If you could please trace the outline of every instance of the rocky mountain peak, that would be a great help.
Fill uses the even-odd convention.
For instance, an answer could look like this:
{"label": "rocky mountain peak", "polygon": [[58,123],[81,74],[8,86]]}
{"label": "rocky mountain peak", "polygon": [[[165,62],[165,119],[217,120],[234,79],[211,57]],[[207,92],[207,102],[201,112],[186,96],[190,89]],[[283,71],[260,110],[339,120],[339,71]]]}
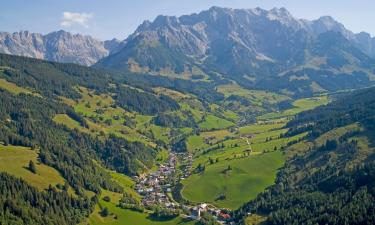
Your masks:
{"label": "rocky mountain peak", "polygon": [[92,65],[100,59],[106,56],[118,46],[115,42],[111,42],[111,44],[100,41],[95,39],[90,36],[78,34],[73,34],[63,30],[52,32],[44,35],[27,31],[14,32],[12,35],[6,32],[0,32],[0,52],[10,54],[62,62],[70,62],[85,65]]}

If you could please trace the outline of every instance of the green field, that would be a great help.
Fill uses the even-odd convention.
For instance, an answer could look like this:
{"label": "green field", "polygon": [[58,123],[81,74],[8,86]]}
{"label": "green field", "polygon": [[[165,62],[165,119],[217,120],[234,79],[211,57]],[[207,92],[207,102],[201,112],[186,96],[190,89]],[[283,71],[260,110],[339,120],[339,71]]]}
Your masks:
{"label": "green field", "polygon": [[[304,133],[296,136],[285,138],[280,138],[280,135],[286,132],[288,130],[281,128],[283,124],[276,123],[274,124],[265,125],[263,124],[257,124],[243,127],[239,128],[240,132],[239,131],[240,135],[251,134],[255,135],[251,138],[249,138],[249,142],[251,143],[251,147],[253,151],[252,154],[259,154],[265,152],[274,151],[276,146],[277,151],[283,146],[285,147],[288,142],[300,139],[306,134]],[[225,160],[225,159],[238,157],[243,156],[245,152],[249,149],[246,139],[234,134],[232,133],[233,137],[229,139],[207,147],[199,149],[199,151],[194,151],[195,156],[193,166],[197,166],[200,162],[202,164],[208,162],[210,158],[213,159]],[[201,136],[190,136],[196,138],[202,138],[200,137],[206,133],[201,133]],[[219,145],[219,148],[216,147]]]}
{"label": "green field", "polygon": [[206,148],[210,145],[208,145],[206,144],[203,137],[201,136],[195,135],[193,135],[188,137],[186,142],[187,148],[187,149],[189,152],[193,152],[199,149]]}
{"label": "green field", "polygon": [[273,123],[269,124],[254,124],[242,127],[239,128],[239,133],[242,134],[256,134],[261,133],[272,130],[273,129],[278,129],[286,125],[284,124],[286,123]]}
{"label": "green field", "polygon": [[213,115],[207,115],[204,121],[199,124],[199,127],[204,130],[210,130],[219,129],[223,129],[234,125],[234,123],[230,121],[217,117]]}
{"label": "green field", "polygon": [[[141,132],[145,132],[146,124],[153,118],[150,116],[143,116],[129,112],[119,107],[112,107],[114,100],[111,95],[105,94],[97,95],[95,92],[83,87],[79,87],[78,90],[82,96],[77,102],[67,98],[59,97],[63,102],[74,107],[75,111],[84,116],[88,125],[88,129],[83,127],[76,121],[63,114],[59,114],[54,117],[54,121],[57,123],[66,125],[68,128],[81,130],[79,131],[89,133],[95,136],[101,135],[101,133],[107,134],[112,134],[130,141],[138,141],[155,148],[156,144],[152,140]],[[155,126],[151,127],[147,127],[157,140],[167,141],[168,129]],[[133,118],[136,123],[136,129],[128,127],[124,125],[125,117],[129,118]]]}
{"label": "green field", "polygon": [[253,214],[249,216],[245,219],[245,225],[266,225],[266,224],[265,220],[266,222],[267,217],[256,214]]}
{"label": "green field", "polygon": [[[48,189],[49,185],[55,186],[57,184],[64,184],[65,180],[61,176],[58,171],[51,167],[45,165],[38,162],[38,154],[37,150],[31,150],[30,148],[17,146],[6,146],[0,145],[0,172],[6,172],[10,174],[23,179],[33,186],[37,187],[40,190]],[[27,169],[30,159],[34,162],[36,166],[36,174],[31,172]]]}
{"label": "green field", "polygon": [[57,114],[53,119],[53,120],[55,123],[62,124],[66,126],[71,129],[76,129],[82,132],[87,133],[89,132],[89,130],[81,126],[80,123],[74,120],[67,115],[65,114]]}
{"label": "green field", "polygon": [[36,96],[41,96],[25,88],[16,85],[16,84],[6,81],[8,80],[2,79],[0,77],[0,89],[3,89],[8,91],[14,94],[21,94],[19,93],[28,94],[34,94]]}
{"label": "green field", "polygon": [[[95,225],[180,225],[191,225],[195,223],[191,221],[185,221],[179,217],[169,220],[157,220],[153,218],[147,213],[142,213],[117,207],[117,204],[122,195],[120,194],[103,190],[102,197],[109,196],[111,200],[109,203],[101,199],[99,201],[99,205],[97,205],[94,211],[90,216],[87,222],[82,223],[82,225],[86,224]],[[106,217],[102,217],[100,214],[101,208],[105,208],[103,207],[107,207],[110,213],[110,215]]]}
{"label": "green field", "polygon": [[[284,127],[287,122],[279,120],[273,120],[266,123],[261,123],[249,125],[230,131],[226,129],[208,132],[202,132],[198,135],[193,135],[188,138],[186,143],[189,151],[194,153],[193,169],[198,167],[199,164],[205,165],[205,171],[199,174],[195,174],[182,181],[184,187],[181,192],[182,196],[186,199],[193,202],[204,202],[211,203],[217,206],[226,208],[235,209],[255,197],[267,187],[273,184],[278,169],[284,164],[285,158],[280,149],[287,146],[288,142],[298,140],[307,134],[303,133],[296,136],[281,139],[280,135],[285,133],[289,130]],[[252,153],[249,155],[249,146],[246,140],[251,144]],[[228,172],[223,172],[229,166],[233,168]],[[210,161],[214,160],[213,165]]]}
{"label": "green field", "polygon": [[232,95],[235,95],[247,98],[248,99],[254,104],[258,104],[260,105],[265,102],[268,102],[272,104],[283,101],[289,99],[287,96],[274,93],[266,91],[256,90],[252,90],[246,89],[236,84],[230,84],[226,85],[222,85],[218,87],[218,91],[224,94],[225,97],[228,97]]}
{"label": "green field", "polygon": [[329,100],[328,96],[325,95],[323,96],[314,97],[310,98],[300,99],[293,102],[293,108],[285,110],[281,112],[273,112],[257,117],[258,120],[265,120],[276,119],[285,117],[289,117],[297,114],[303,111],[309,110],[315,108],[319,106],[328,104]]}
{"label": "green field", "polygon": [[[201,174],[194,174],[182,182],[184,185],[182,192],[183,197],[194,202],[206,202],[211,203],[220,207],[235,209],[253,198],[267,187],[273,184],[275,179],[277,170],[283,165],[284,160],[281,151],[277,151],[275,152],[251,156],[245,158],[229,160],[224,160],[209,166],[206,166],[206,170]],[[219,195],[225,195],[226,199],[222,200],[218,200]],[[232,170],[228,172],[224,172],[229,166],[231,166]]]}

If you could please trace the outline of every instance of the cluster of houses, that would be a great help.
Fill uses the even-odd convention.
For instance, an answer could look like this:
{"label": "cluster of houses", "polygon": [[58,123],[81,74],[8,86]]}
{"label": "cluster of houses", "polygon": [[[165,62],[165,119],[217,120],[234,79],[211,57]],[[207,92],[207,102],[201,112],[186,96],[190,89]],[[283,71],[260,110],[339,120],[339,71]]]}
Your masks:
{"label": "cluster of houses", "polygon": [[179,205],[173,202],[168,195],[171,191],[172,186],[170,182],[173,177],[175,172],[176,158],[175,154],[171,153],[169,156],[168,163],[159,165],[159,169],[158,170],[148,174],[144,174],[140,176],[136,176],[135,179],[137,183],[135,187],[136,191],[143,196],[142,203],[146,206],[159,205],[163,206],[167,208],[175,208]]}
{"label": "cluster of houses", "polygon": [[206,212],[212,215],[219,223],[224,224],[229,224],[231,223],[227,223],[231,220],[231,217],[228,210],[220,209],[216,208],[215,206],[204,203],[200,204],[191,208],[190,209],[192,213],[189,217],[196,220],[199,220],[202,214],[202,213]]}
{"label": "cluster of houses", "polygon": [[174,153],[170,152],[168,162],[164,164],[160,164],[158,170],[151,173],[133,177],[137,183],[135,187],[136,191],[143,196],[142,203],[146,206],[158,205],[170,209],[184,208],[191,212],[187,217],[192,219],[199,220],[203,212],[209,213],[221,223],[224,224],[231,224],[227,222],[231,219],[227,209],[219,209],[212,205],[203,203],[195,206],[185,205],[181,205],[172,200],[169,193],[172,191],[172,184],[175,177],[177,157],[184,159],[185,165],[184,170],[183,168],[181,179],[187,178],[190,174],[193,158],[191,154],[185,153]]}

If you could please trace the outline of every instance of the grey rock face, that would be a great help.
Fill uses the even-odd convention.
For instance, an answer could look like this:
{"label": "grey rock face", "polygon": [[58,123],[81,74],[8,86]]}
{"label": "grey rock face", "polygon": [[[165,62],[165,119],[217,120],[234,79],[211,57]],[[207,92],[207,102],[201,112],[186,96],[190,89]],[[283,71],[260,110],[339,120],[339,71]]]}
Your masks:
{"label": "grey rock face", "polygon": [[[161,64],[173,69],[190,66],[185,57],[175,57],[183,55],[199,63],[207,63],[214,64],[227,71],[238,68],[243,72],[250,72],[250,67],[245,68],[244,63],[251,65],[255,61],[261,64],[268,64],[268,62],[285,61],[293,55],[301,43],[303,34],[299,31],[306,25],[301,21],[297,20],[284,8],[267,11],[259,8],[247,10],[213,7],[201,13],[178,17],[159,16],[152,22],[146,21],[131,35],[125,40],[126,44],[121,53],[110,56],[99,62],[98,65],[122,68],[129,59],[133,59],[140,65],[152,68],[163,69],[157,65],[159,60],[152,59],[153,51],[156,46],[160,54],[156,55],[159,59],[166,60],[173,58],[171,62]],[[117,62],[122,64],[118,67]]]}
{"label": "grey rock face", "polygon": [[208,10],[198,13],[179,17],[159,16],[153,21],[146,21],[138,27],[136,31],[123,42],[121,50],[100,60],[95,66],[118,70],[128,70],[141,73],[149,71],[157,73],[173,72],[177,74],[194,73],[193,67],[197,67],[208,75],[219,74],[223,78],[235,81],[244,87],[265,89],[305,96],[324,90],[334,91],[345,88],[352,88],[365,86],[370,84],[375,72],[375,60],[369,57],[374,54],[373,39],[367,33],[355,34],[336,21],[331,17],[327,16],[311,21],[295,18],[284,8],[277,8],[266,10],[260,8],[250,9],[234,9],[213,7]]}
{"label": "grey rock face", "polygon": [[375,59],[375,38],[370,36],[370,34],[363,32],[356,34],[349,30],[344,27],[344,25],[336,21],[330,16],[325,16],[313,21],[306,21],[306,27],[308,31],[316,35],[329,31],[333,31],[341,33],[342,35],[350,41],[358,48],[371,57]]}
{"label": "grey rock face", "polygon": [[110,52],[115,50],[118,45],[115,44],[120,42],[115,40],[104,42],[95,39],[91,37],[78,34],[73,34],[60,30],[62,31],[53,32],[46,35],[24,31],[14,33],[0,32],[0,52],[10,54],[31,57],[35,58],[61,62],[77,63],[83,65],[92,65],[100,59],[108,55]]}
{"label": "grey rock face", "polygon": [[[189,66],[190,62],[183,57],[185,63],[174,56],[187,56],[197,63],[207,63],[218,66],[221,72],[237,71],[241,73],[249,73],[267,65],[271,72],[275,68],[296,64],[301,55],[301,50],[310,42],[321,34],[330,31],[339,32],[354,45],[368,55],[375,58],[375,49],[374,45],[375,39],[365,34],[354,34],[328,15],[312,21],[294,18],[285,8],[276,8],[269,10],[264,10],[260,8],[250,9],[234,9],[213,7],[198,14],[187,15],[179,17],[159,16],[152,22],[146,21],[131,35],[125,41],[121,53],[105,58],[98,63],[99,66],[121,68],[126,67],[126,62],[133,60],[142,66],[159,69],[165,66],[174,69]],[[158,60],[153,59],[153,55],[164,61],[174,58],[173,62],[162,63],[162,67],[158,65]],[[157,47],[160,54],[156,55],[153,51]],[[254,66],[247,66],[245,64]]]}

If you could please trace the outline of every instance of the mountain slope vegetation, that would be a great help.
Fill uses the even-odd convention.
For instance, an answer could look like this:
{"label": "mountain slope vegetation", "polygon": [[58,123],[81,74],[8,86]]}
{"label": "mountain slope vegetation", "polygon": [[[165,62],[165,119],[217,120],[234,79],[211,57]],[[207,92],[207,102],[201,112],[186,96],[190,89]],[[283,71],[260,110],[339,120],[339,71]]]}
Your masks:
{"label": "mountain slope vegetation", "polygon": [[369,88],[340,96],[337,100],[325,106],[319,107],[313,110],[300,113],[296,118],[288,123],[289,130],[285,135],[293,135],[303,132],[309,132],[305,140],[289,147],[285,152],[290,157],[285,166],[278,175],[276,184],[237,211],[238,215],[243,215],[244,211],[268,215],[268,223],[273,224],[366,224],[372,224],[374,220],[374,162],[374,105],[375,101],[374,88]]}

